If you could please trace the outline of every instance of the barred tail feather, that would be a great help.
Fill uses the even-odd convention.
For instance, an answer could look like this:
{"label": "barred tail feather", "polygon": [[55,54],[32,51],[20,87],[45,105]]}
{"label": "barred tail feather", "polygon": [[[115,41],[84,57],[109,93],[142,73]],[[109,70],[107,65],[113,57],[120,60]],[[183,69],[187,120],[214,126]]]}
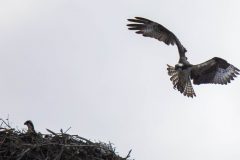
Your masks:
{"label": "barred tail feather", "polygon": [[167,71],[168,69],[168,75],[171,76],[170,80],[171,80],[174,86],[174,90],[177,86],[177,84],[179,80],[178,74],[174,67],[173,67],[169,65],[166,66],[168,66]]}
{"label": "barred tail feather", "polygon": [[195,95],[196,97],[196,95],[192,86],[190,78],[189,79],[186,83],[184,89],[184,93],[183,91],[184,96],[191,97],[193,98]]}
{"label": "barred tail feather", "polygon": [[170,80],[171,80],[173,84],[173,88],[176,89],[184,95],[185,96],[194,98],[193,97],[195,96],[196,96],[196,95],[192,86],[191,81],[189,77],[186,79],[184,75],[181,79],[181,76],[180,76],[178,71],[174,69],[176,68],[175,67],[168,65],[166,66],[168,66],[167,71],[168,69],[168,75],[170,76]]}
{"label": "barred tail feather", "polygon": [[167,64],[168,68],[167,67],[168,73],[168,75],[171,76],[176,73],[176,71],[174,67]]}

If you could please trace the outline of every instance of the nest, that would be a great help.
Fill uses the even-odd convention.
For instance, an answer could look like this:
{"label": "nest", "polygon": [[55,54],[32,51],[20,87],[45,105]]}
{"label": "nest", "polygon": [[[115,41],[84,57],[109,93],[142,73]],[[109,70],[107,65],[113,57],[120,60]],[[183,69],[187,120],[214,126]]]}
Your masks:
{"label": "nest", "polygon": [[131,149],[125,158],[120,157],[115,151],[115,149],[111,143],[93,142],[77,135],[71,135],[66,133],[61,130],[60,133],[56,133],[48,129],[49,134],[44,134],[33,132],[25,131],[23,130],[21,131],[10,127],[9,123],[0,118],[0,160],[126,160],[130,158]]}

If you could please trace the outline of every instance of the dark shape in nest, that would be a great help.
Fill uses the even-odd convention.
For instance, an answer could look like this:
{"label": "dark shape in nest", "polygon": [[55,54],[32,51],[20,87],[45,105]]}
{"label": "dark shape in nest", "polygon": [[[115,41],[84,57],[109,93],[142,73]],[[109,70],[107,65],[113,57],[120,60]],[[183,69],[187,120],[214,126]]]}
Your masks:
{"label": "dark shape in nest", "polygon": [[129,159],[131,150],[125,158],[120,157],[115,151],[115,149],[111,143],[95,142],[88,140],[77,135],[70,135],[65,132],[61,131],[61,133],[56,133],[48,129],[47,130],[50,134],[35,133],[33,124],[30,120],[25,122],[28,127],[27,132],[18,130],[9,126],[4,120],[0,119],[0,160],[125,160]]}

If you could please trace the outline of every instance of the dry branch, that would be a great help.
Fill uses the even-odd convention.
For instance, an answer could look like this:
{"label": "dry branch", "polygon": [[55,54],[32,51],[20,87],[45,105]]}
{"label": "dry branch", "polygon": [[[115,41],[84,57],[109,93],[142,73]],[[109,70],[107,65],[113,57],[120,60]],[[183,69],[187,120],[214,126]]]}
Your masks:
{"label": "dry branch", "polygon": [[126,160],[130,158],[131,149],[127,156],[123,158],[116,154],[115,149],[111,143],[93,142],[87,139],[81,137],[77,135],[71,135],[66,133],[70,128],[67,131],[58,133],[52,131],[48,129],[46,130],[51,134],[32,133],[24,131],[17,130],[11,127],[8,122],[7,122],[0,118],[0,160]]}

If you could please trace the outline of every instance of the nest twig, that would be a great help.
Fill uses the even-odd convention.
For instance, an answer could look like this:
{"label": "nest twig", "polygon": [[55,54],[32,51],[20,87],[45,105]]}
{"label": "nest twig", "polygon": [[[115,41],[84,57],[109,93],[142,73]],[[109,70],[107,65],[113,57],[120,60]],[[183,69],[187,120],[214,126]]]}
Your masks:
{"label": "nest twig", "polygon": [[116,154],[115,149],[111,143],[95,142],[88,140],[77,135],[71,135],[64,132],[56,133],[48,129],[46,130],[51,134],[31,133],[27,132],[23,130],[23,131],[16,130],[10,126],[8,122],[6,122],[2,119],[0,119],[0,160],[125,160],[129,159],[131,150],[125,158],[123,158]]}

